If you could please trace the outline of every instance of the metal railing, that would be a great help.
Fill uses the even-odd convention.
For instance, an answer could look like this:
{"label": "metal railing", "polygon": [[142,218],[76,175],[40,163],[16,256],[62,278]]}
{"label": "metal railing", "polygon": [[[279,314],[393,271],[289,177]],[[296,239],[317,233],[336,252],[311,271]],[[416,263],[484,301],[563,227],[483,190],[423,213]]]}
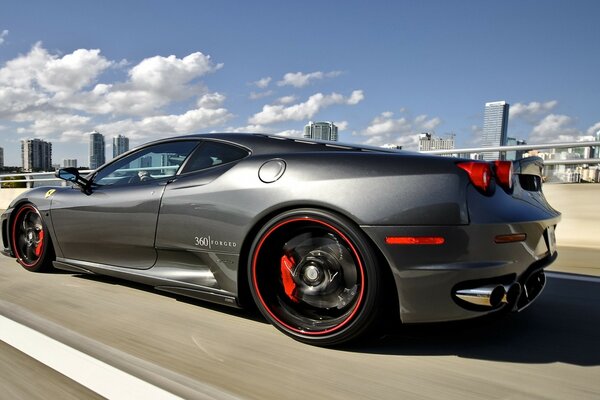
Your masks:
{"label": "metal railing", "polygon": [[[423,154],[461,156],[474,153],[495,152],[505,153],[511,151],[524,151],[533,150],[556,149],[579,148],[591,147],[600,148],[600,141],[588,141],[584,142],[555,143],[547,144],[534,144],[507,146],[469,148],[444,150],[438,150],[422,151]],[[6,183],[25,183],[25,188],[31,188],[41,186],[66,186],[66,182],[54,176],[54,172],[23,172],[0,175],[0,188],[4,187]],[[589,165],[600,165],[600,158],[573,158],[571,159],[550,159],[544,161],[545,166],[549,167],[564,166]],[[80,170],[81,175],[93,172],[92,170]],[[148,169],[164,168],[166,167],[152,167]]]}
{"label": "metal railing", "polygon": [[[55,172],[21,172],[19,173],[4,174],[0,175],[0,188],[4,188],[4,184],[15,183],[25,183],[25,188],[31,188],[41,186],[66,186],[67,182],[54,176]],[[92,172],[91,170],[81,170],[80,173],[85,174]]]}

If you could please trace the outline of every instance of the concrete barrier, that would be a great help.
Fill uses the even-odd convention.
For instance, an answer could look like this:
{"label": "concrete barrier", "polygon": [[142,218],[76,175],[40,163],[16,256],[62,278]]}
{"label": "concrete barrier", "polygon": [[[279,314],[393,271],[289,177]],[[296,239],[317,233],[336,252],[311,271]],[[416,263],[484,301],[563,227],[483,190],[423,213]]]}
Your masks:
{"label": "concrete barrier", "polygon": [[[556,231],[557,241],[559,246],[600,248],[600,184],[546,184],[543,189],[550,204],[562,213],[562,220]],[[13,198],[29,189],[0,189],[0,209],[6,209]]]}
{"label": "concrete barrier", "polygon": [[0,210],[5,210],[9,205],[12,200],[22,193],[28,190],[30,190],[25,188],[13,189],[1,188],[0,191]]}
{"label": "concrete barrier", "polygon": [[562,213],[562,219],[557,228],[556,233],[558,246],[582,247],[595,248],[600,249],[600,184],[548,184],[543,187],[546,198],[553,207]]}

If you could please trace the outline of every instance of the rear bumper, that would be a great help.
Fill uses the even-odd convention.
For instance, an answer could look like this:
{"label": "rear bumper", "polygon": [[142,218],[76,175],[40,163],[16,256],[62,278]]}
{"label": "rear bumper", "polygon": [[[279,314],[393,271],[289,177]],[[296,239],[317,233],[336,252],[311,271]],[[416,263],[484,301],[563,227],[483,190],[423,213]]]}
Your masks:
{"label": "rear bumper", "polygon": [[[524,288],[528,278],[553,262],[557,254],[548,233],[548,228],[557,226],[560,215],[546,220],[509,224],[475,224],[460,226],[414,227],[383,227],[363,226],[364,230],[379,247],[391,268],[397,290],[401,321],[406,323],[437,322],[472,318],[498,311],[507,307],[516,309],[525,307],[539,295],[540,287],[530,298],[526,298],[525,289],[515,304],[503,304],[497,307],[473,307],[463,302],[454,295],[457,288],[474,287],[488,285],[510,285],[517,282]],[[391,236],[442,236],[445,240],[442,245],[387,245],[384,238]],[[497,244],[494,240],[496,236],[523,232],[527,235],[525,241]]]}

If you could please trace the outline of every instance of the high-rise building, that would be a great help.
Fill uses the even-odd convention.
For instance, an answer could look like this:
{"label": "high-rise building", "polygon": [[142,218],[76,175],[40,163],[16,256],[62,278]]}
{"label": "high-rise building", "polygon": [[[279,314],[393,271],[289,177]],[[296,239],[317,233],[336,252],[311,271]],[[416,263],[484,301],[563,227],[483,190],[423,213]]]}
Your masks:
{"label": "high-rise building", "polygon": [[52,171],[52,143],[39,139],[21,140],[21,154],[23,170],[29,172]]}
{"label": "high-rise building", "polygon": [[423,133],[419,135],[419,151],[442,150],[450,150],[455,148],[455,135],[450,135],[446,138],[436,137],[429,133]]}
{"label": "high-rise building", "polygon": [[338,140],[338,127],[332,122],[314,122],[310,121],[304,128],[304,132],[303,137],[317,140],[336,141]]}
{"label": "high-rise building", "polygon": [[129,138],[126,137],[122,135],[118,135],[117,137],[113,137],[113,158],[114,158],[128,151],[129,149]]}
{"label": "high-rise building", "polygon": [[[506,145],[507,141],[507,130],[509,110],[509,104],[504,101],[499,101],[495,102],[490,102],[485,104],[485,108],[482,147],[494,147]],[[489,152],[483,152],[482,155],[483,160],[487,161],[491,161],[500,159],[500,151],[491,151]]]}
{"label": "high-rise building", "polygon": [[0,168],[3,167],[4,167],[4,150],[1,146],[0,148]]}
{"label": "high-rise building", "polygon": [[93,131],[90,135],[89,150],[89,169],[96,169],[105,163],[105,145],[104,136],[97,131]]}
{"label": "high-rise building", "polygon": [[63,159],[62,166],[64,168],[70,167],[75,168],[79,167],[78,166],[78,160],[76,159]]}

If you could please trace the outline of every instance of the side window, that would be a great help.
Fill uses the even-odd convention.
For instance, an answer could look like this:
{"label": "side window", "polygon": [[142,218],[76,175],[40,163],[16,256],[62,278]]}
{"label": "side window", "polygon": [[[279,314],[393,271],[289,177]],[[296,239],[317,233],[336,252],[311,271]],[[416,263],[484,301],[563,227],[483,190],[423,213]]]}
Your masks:
{"label": "side window", "polygon": [[191,152],[198,145],[198,141],[178,141],[176,142],[163,143],[144,148],[104,168],[97,173],[93,180],[93,184],[102,186],[125,185],[137,184],[163,178],[167,178],[176,174],[181,165]]}
{"label": "side window", "polygon": [[248,151],[236,146],[218,142],[206,141],[201,144],[191,156],[183,168],[182,173],[200,170],[242,159],[248,155]]}

